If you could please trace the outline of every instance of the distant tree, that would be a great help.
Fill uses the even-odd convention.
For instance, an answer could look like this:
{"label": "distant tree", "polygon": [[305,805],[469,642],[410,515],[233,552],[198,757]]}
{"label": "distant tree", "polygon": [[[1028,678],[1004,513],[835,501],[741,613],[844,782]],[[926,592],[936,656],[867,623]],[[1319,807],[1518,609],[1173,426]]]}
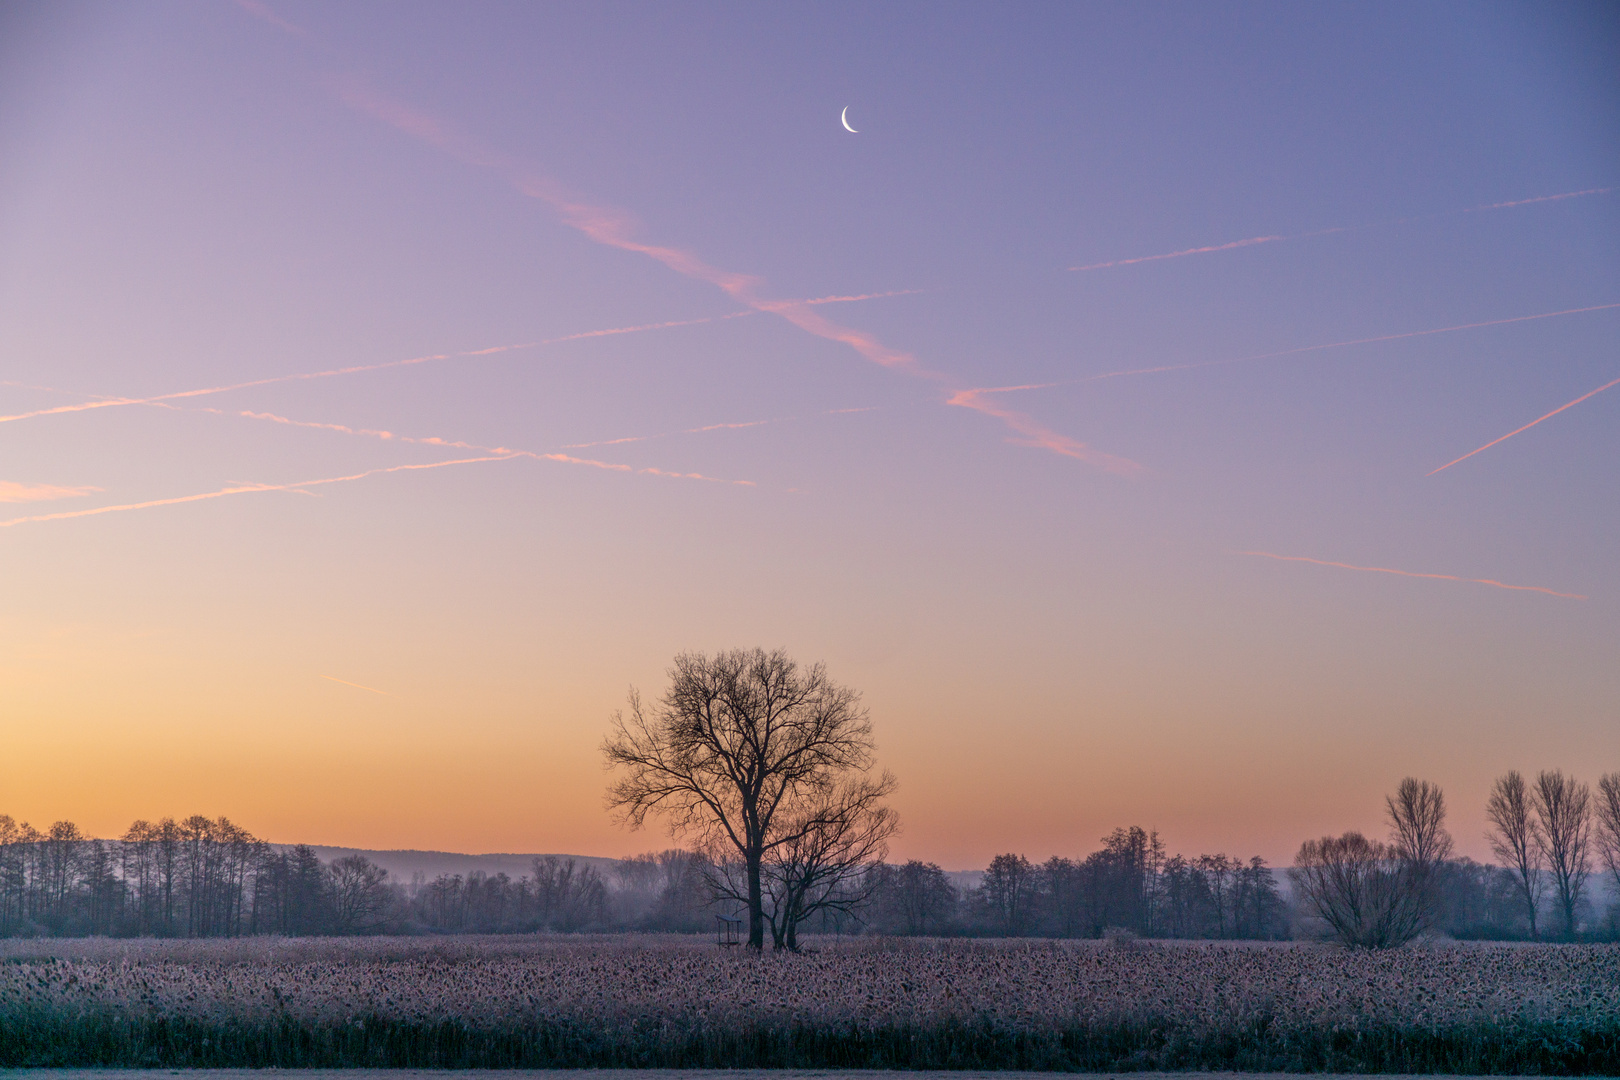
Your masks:
{"label": "distant tree", "polygon": [[1087,920],[1086,900],[1087,876],[1084,867],[1067,858],[1052,856],[1041,866],[1041,881],[1045,889],[1044,906],[1048,927],[1059,937],[1080,937],[1086,932]]}
{"label": "distant tree", "polygon": [[1433,927],[1437,914],[1438,900],[1436,874],[1453,849],[1452,838],[1445,828],[1446,810],[1443,793],[1437,785],[1408,776],[1401,781],[1395,794],[1385,798],[1392,845],[1403,863],[1409,886],[1418,901],[1423,928]]}
{"label": "distant tree", "polygon": [[1538,916],[1545,886],[1540,861],[1540,839],[1530,796],[1522,775],[1515,769],[1495,779],[1486,807],[1490,828],[1485,835],[1496,856],[1512,875],[1533,939],[1539,939]]}
{"label": "distant tree", "polygon": [[1364,837],[1359,832],[1348,832],[1339,837],[1325,837],[1303,843],[1289,875],[1307,912],[1322,921],[1343,944],[1360,947],[1384,948],[1402,945],[1418,934],[1422,927],[1421,904],[1411,886],[1404,862],[1393,848]]}
{"label": "distant tree", "polygon": [[599,873],[591,866],[578,864],[575,859],[546,856],[533,860],[532,870],[539,925],[544,929],[572,932],[604,921],[607,908],[607,888]]}
{"label": "distant tree", "polygon": [[85,837],[75,824],[69,821],[59,821],[54,823],[38,845],[44,887],[41,913],[45,922],[56,932],[61,933],[69,916],[69,896],[77,888],[81,845]]}
{"label": "distant tree", "polygon": [[1039,871],[1022,855],[1008,853],[994,857],[984,875],[979,890],[982,903],[998,931],[1008,937],[1022,936],[1034,919],[1036,902],[1040,892]]}
{"label": "distant tree", "polygon": [[338,932],[348,934],[374,932],[383,925],[391,897],[386,885],[387,871],[357,853],[334,860],[328,868],[334,925]]}
{"label": "distant tree", "polygon": [[676,835],[694,835],[702,849],[730,849],[740,864],[747,901],[750,948],[762,949],[766,927],[763,873],[768,854],[799,838],[785,827],[800,800],[827,796],[848,773],[868,771],[873,761],[872,727],[856,693],[831,681],[820,663],[804,670],[782,652],[753,649],[716,654],[683,653],[675,658],[669,689],[656,706],[648,710],[632,689],[629,717],[617,713],[603,750],[608,766],[624,773],[610,788],[608,802],[632,828],[641,826],[650,812],[664,815]]}
{"label": "distant tree", "polygon": [[885,904],[890,917],[906,934],[914,936],[938,934],[951,919],[958,900],[957,891],[944,871],[935,863],[911,860],[900,866],[888,868]]}
{"label": "distant tree", "polygon": [[1261,857],[1255,855],[1238,875],[1236,908],[1237,918],[1234,936],[1257,940],[1268,940],[1287,936],[1287,918],[1285,905],[1280,895],[1274,874]]}
{"label": "distant tree", "polygon": [[1223,854],[1199,856],[1194,864],[1205,882],[1205,892],[1209,899],[1214,920],[1211,935],[1220,938],[1236,937],[1239,914],[1241,876],[1244,868],[1241,861]]}
{"label": "distant tree", "polygon": [[1120,927],[1144,935],[1153,934],[1160,889],[1158,880],[1166,861],[1164,847],[1157,834],[1134,827],[1117,828],[1103,840],[1104,848],[1088,856],[1083,865],[1084,891],[1091,935],[1100,936],[1107,927]]}
{"label": "distant tree", "polygon": [[1566,935],[1573,939],[1577,928],[1577,913],[1590,869],[1591,794],[1588,786],[1564,775],[1561,770],[1539,772],[1533,792],[1538,828],[1536,834],[1542,859],[1548,868]]}

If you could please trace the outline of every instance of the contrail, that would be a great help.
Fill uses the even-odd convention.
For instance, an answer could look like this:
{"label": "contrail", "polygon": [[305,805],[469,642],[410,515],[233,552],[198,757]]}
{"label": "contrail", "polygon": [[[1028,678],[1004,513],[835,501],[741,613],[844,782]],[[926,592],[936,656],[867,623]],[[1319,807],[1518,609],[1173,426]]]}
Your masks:
{"label": "contrail", "polygon": [[[398,368],[451,359],[474,358],[589,339],[705,324],[747,317],[759,313],[752,309],[723,315],[641,324],[579,332],[536,341],[425,355],[405,359],[302,373],[296,373],[216,386],[137,398],[124,396],[92,395],[95,400],[0,416],[0,423],[128,405],[149,405],[289,382],[312,380]],[[900,290],[891,292],[849,296],[832,296],[802,301],[787,301],[783,303],[812,305],[853,302],[921,293],[926,290]],[[72,392],[6,381],[1,384],[62,393]]]}
{"label": "contrail", "polygon": [[1510,438],[1620,383],[1619,377],[1571,401],[1504,435],[1425,474],[1431,476],[1465,460]]}
{"label": "contrail", "polygon": [[[1033,389],[1037,386],[956,390],[946,401],[947,405],[967,408],[998,418],[1019,434],[1020,438],[1009,440],[1018,444],[1045,449],[1051,452],[1081,460],[1101,469],[1121,475],[1134,476],[1144,471],[1141,465],[1133,461],[1095,450],[1084,444],[1046,428],[1022,413],[1002,408],[984,399],[982,395],[1006,390]],[[1043,387],[1056,384],[1039,384]]]}
{"label": "contrail", "polygon": [[395,696],[388,692],[341,679],[328,675],[320,675],[319,677],[347,686],[360,689],[384,696]]}
{"label": "contrail", "polygon": [[29,523],[69,519],[203,501],[234,495],[267,492],[299,491],[311,487],[355,481],[376,475],[405,471],[427,470],[451,466],[514,459],[518,454],[499,455],[377,468],[349,475],[282,484],[239,484],[204,493],[134,503],[105,506],[83,510],[31,516],[0,521],[0,527],[9,527]]}
{"label": "contrail", "polygon": [[1457,212],[1468,213],[1521,206],[1598,194],[1607,194],[1614,191],[1614,187],[1602,187],[1582,190],[1546,196],[1533,197],[1514,201],[1500,202],[1465,209]]}
{"label": "contrail", "polygon": [[[1042,383],[977,388],[957,392],[957,396],[997,393],[1053,388],[1127,376],[1183,371],[1263,360],[1351,346],[1392,341],[1604,310],[1620,309],[1620,302],[1521,316],[1300,347],[1233,358],[1121,370]],[[951,404],[967,404],[953,399]]]}
{"label": "contrail", "polygon": [[78,497],[102,491],[101,487],[90,486],[67,487],[47,484],[30,484],[0,480],[0,503],[18,503],[48,501]]}
{"label": "contrail", "polygon": [[[743,429],[794,421],[799,417],[778,417],[773,419],[741,422],[718,423],[676,431],[640,436],[630,436],[584,443],[563,445],[562,449],[580,449],[649,441],[679,435],[705,433],[713,431]],[[878,407],[858,407],[823,411],[817,415],[836,415],[872,411]]]}
{"label": "contrail", "polygon": [[1351,346],[1392,341],[1563,316],[1620,308],[1620,302],[1578,308],[1407,332],[1293,348],[1274,352],[1227,359],[1115,371],[1076,379],[1071,382],[1087,382],[1123,376],[1187,370],[1267,359]]}
{"label": "contrail", "polygon": [[563,449],[579,449],[642,442],[684,434],[704,433],[717,430],[744,429],[782,422],[788,418],[778,418],[769,420],[715,424],[694,428],[643,436],[633,436],[576,444],[566,444]]}
{"label": "contrail", "polygon": [[844,303],[911,295],[918,295],[930,291],[921,289],[907,289],[857,295],[836,295],[803,300],[802,303],[809,305],[816,305],[836,303]]}
{"label": "contrail", "polygon": [[[636,468],[630,465],[583,458],[561,453],[549,453],[498,446],[490,446],[436,437],[407,436],[381,429],[357,428],[339,424],[295,420],[275,414],[243,410],[235,413],[209,408],[198,410],[220,415],[232,415],[290,426],[326,430],[378,439],[451,449],[468,450],[496,455],[502,458],[515,457],[585,466],[611,471],[695,480],[739,486],[757,487],[754,481],[724,479],[697,473],[685,473],[649,468]],[[719,427],[748,425],[715,425]]]}
{"label": "contrail", "polygon": [[1431,214],[1405,217],[1355,226],[1339,226],[1286,235],[1266,235],[1215,245],[1190,248],[1172,252],[1068,267],[1069,272],[1081,272],[1225,251],[1268,243],[1312,238],[1327,235],[1403,224],[1456,214],[1473,213],[1542,203],[1614,192],[1614,187],[1603,187],[1494,203]]}
{"label": "contrail", "polygon": [[[736,301],[753,310],[776,315],[813,336],[846,345],[873,363],[948,387],[951,377],[926,367],[914,355],[888,346],[871,334],[833,322],[815,310],[812,301],[768,299],[757,295],[762,282],[756,276],[723,270],[682,249],[645,243],[633,238],[635,223],[627,212],[581,200],[552,179],[449,128],[438,119],[385,96],[359,78],[348,77],[338,81],[337,92],[348,105],[466,163],[497,172],[522,194],[546,203],[565,223],[599,244],[654,259],[680,275],[712,284]],[[1070,456],[1116,472],[1129,473],[1140,469],[1134,462],[1092,450],[1084,444],[1049,429],[1026,414],[972,399],[961,403],[1000,420],[1017,435],[1012,441]]]}
{"label": "contrail", "polygon": [[722,316],[671,321],[581,332],[533,342],[494,346],[474,350],[429,354],[405,359],[303,373],[297,373],[140,398],[110,397],[0,417],[0,423],[128,405],[149,405],[289,382],[313,380],[410,366],[448,359],[478,357],[586,339],[700,324],[741,317],[751,311]]}
{"label": "contrail", "polygon": [[1266,558],[1282,561],[1300,562],[1323,566],[1352,570],[1390,574],[1400,576],[1480,584],[1515,591],[1532,591],[1568,599],[1587,600],[1587,596],[1554,591],[1543,587],[1507,584],[1493,579],[1482,579],[1443,574],[1420,573],[1388,568],[1363,566],[1299,556],[1289,556],[1260,551],[1245,550],[1232,553]]}
{"label": "contrail", "polygon": [[1298,238],[1293,236],[1267,235],[1217,245],[1192,248],[1168,253],[1069,267],[1068,270],[1075,272],[1115,267],[1182,257],[1190,255],[1216,252]]}
{"label": "contrail", "polygon": [[257,18],[286,32],[302,37],[309,36],[305,29],[278,16],[265,5],[257,0],[235,0],[237,6],[244,11]]}

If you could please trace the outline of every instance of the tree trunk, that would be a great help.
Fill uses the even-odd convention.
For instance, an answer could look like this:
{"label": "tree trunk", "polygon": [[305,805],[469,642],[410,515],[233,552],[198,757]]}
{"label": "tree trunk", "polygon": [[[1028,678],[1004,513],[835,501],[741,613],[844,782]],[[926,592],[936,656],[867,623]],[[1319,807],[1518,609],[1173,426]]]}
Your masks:
{"label": "tree trunk", "polygon": [[747,857],[747,873],[749,896],[749,935],[748,946],[757,951],[763,951],[764,935],[764,917],[761,875],[762,853],[751,851]]}

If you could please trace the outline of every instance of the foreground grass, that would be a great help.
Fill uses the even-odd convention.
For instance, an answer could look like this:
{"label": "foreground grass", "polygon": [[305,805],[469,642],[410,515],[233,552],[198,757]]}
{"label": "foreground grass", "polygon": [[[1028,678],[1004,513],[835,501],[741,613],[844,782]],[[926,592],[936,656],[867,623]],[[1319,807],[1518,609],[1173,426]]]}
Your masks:
{"label": "foreground grass", "polygon": [[0,1017],[0,1067],[563,1068],[711,1068],[996,1069],[1075,1071],[1264,1071],[1584,1075],[1620,1075],[1620,1018],[1607,1025],[1572,1025],[1553,1022],[1430,1029],[1379,1025],[1281,1031],[1262,1021],[1227,1030],[1200,1030],[1171,1018],[1151,1017],[1051,1031],[1020,1030],[999,1025],[947,1022],[932,1026],[806,1026],[719,1028],[651,1024],[622,1027],[548,1021],[486,1028],[455,1021],[405,1022],[372,1016],[343,1023],[213,1023],[171,1018],[66,1017],[15,1013]]}
{"label": "foreground grass", "polygon": [[1077,942],[824,942],[809,956],[751,956],[689,939],[527,937],[505,939],[265,939],[228,942],[0,942],[0,1067],[750,1068],[968,1070],[1337,1072],[1620,1075],[1620,946],[1447,946],[1368,953],[1305,945],[1107,945]]}

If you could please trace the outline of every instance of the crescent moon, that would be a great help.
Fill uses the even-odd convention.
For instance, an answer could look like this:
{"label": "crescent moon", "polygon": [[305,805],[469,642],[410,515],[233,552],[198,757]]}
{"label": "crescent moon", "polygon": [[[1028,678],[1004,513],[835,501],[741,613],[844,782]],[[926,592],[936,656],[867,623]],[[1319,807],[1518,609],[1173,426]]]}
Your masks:
{"label": "crescent moon", "polygon": [[845,107],[841,114],[841,120],[842,124],[846,130],[852,133],[858,133],[857,129],[853,128],[848,122],[847,115],[848,107]]}

